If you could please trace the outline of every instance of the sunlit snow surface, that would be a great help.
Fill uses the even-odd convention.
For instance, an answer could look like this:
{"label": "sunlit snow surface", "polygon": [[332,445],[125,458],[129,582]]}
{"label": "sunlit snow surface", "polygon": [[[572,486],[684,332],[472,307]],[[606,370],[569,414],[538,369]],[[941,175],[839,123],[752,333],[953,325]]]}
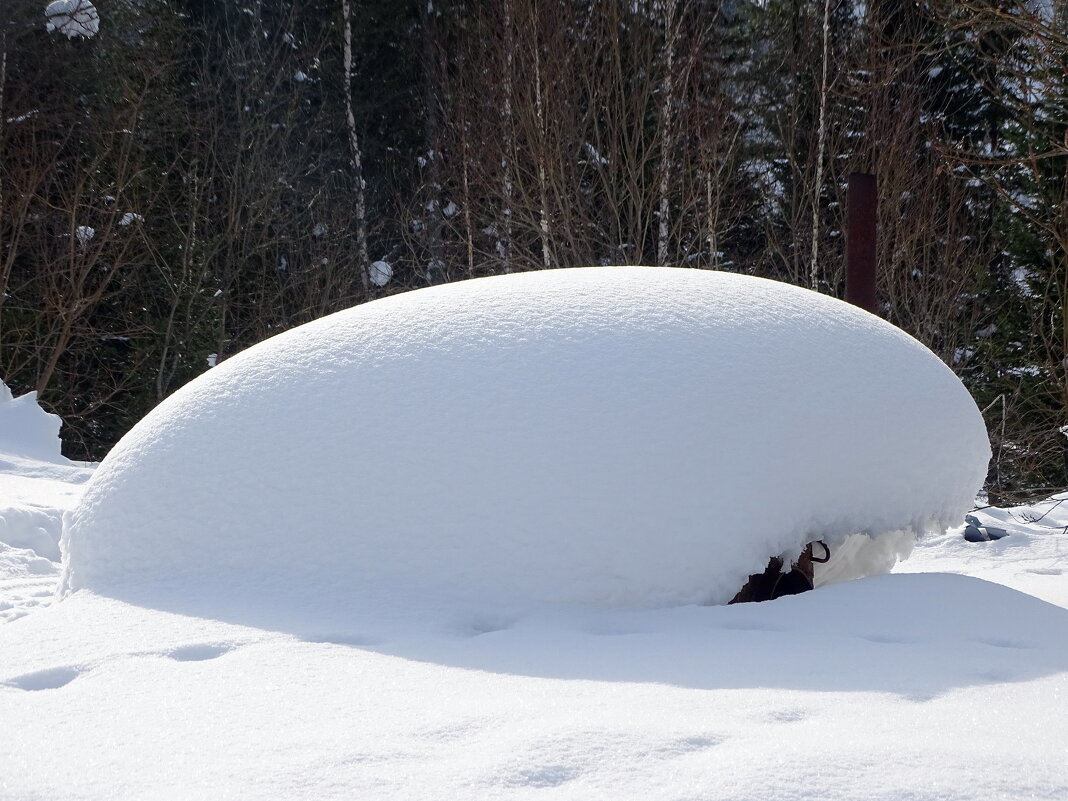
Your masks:
{"label": "sunlit snow surface", "polygon": [[[117,600],[82,589],[56,603],[25,604],[24,591],[0,579],[0,608],[13,599],[21,614],[0,630],[0,799],[527,799],[1003,799],[1068,798],[1068,501],[1053,500],[1024,509],[975,511],[982,525],[1005,527],[1010,536],[996,542],[967,543],[959,527],[923,539],[898,573],[831,585],[766,604],[609,609],[558,603],[513,613],[502,607],[455,605],[433,622],[393,617],[388,626],[335,591],[326,605],[316,571],[303,568],[267,610],[262,596],[242,608],[242,594],[187,586],[184,610],[162,609],[148,585],[139,599]],[[36,457],[0,455],[0,511],[13,499],[54,521],[76,502],[90,469],[59,460],[49,422]],[[0,548],[0,563],[50,589],[56,585],[58,565],[29,549]],[[60,532],[52,522],[41,527],[53,545]],[[778,499],[785,488],[767,485],[764,497]]]}
{"label": "sunlit snow surface", "polygon": [[[597,612],[572,608],[510,620],[487,612],[435,633],[397,627],[387,638],[345,624],[344,609],[323,629],[287,632],[159,611],[82,592],[0,628],[0,798],[287,799],[531,798],[770,799],[1063,799],[1068,791],[1068,611],[1024,593],[1033,588],[1065,599],[1064,531],[1019,528],[1015,552],[998,543],[966,543],[957,529],[916,550],[932,573],[882,576],[844,583],[766,604]],[[1015,586],[1018,590],[947,571],[973,570]]]}
{"label": "sunlit snow surface", "polygon": [[59,573],[59,545],[63,513],[77,502],[92,471],[90,466],[74,463],[61,456],[59,433],[61,422],[55,415],[47,414],[37,405],[35,392],[14,399],[6,385],[0,382],[0,622],[13,620],[51,601]]}
{"label": "sunlit snow surface", "polygon": [[[985,475],[989,449],[981,415],[957,377],[926,348],[886,322],[840,301],[779,282],[700,270],[615,267],[543,271],[459,282],[370,302],[276,336],[221,363],[156,407],[107,456],[69,520],[64,586],[198,613],[236,607],[240,621],[289,626],[307,604],[279,594],[319,595],[308,616],[320,621],[323,607],[389,627],[385,616],[466,617],[472,609],[519,615],[546,604],[575,603],[632,607],[726,602],[774,556],[795,557],[813,539],[856,557],[834,573],[840,579],[887,571],[920,532],[943,529],[969,510]],[[859,554],[838,545],[857,531],[876,537],[872,553]]]}

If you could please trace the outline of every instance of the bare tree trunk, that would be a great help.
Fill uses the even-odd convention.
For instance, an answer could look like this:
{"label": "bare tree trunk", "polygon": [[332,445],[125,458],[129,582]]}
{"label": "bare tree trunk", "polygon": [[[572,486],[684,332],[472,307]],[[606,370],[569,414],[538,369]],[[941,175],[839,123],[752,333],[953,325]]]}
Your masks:
{"label": "bare tree trunk", "polygon": [[357,264],[363,289],[366,293],[370,288],[370,262],[368,252],[366,212],[365,185],[362,173],[362,154],[357,133],[352,101],[352,74],[353,64],[351,8],[350,0],[341,0],[344,30],[343,34],[344,40],[343,65],[345,74],[344,85],[346,121],[352,166],[354,172],[356,196],[356,216]]}
{"label": "bare tree trunk", "polygon": [[459,104],[462,163],[462,196],[465,244],[467,257],[466,264],[466,278],[474,277],[475,266],[474,259],[474,232],[472,216],[472,199],[470,186],[471,156],[469,123],[466,113],[466,103]]}
{"label": "bare tree trunk", "polygon": [[818,263],[819,247],[820,196],[823,183],[824,164],[826,143],[826,121],[828,90],[828,79],[831,0],[825,0],[824,7],[822,46],[822,67],[816,161],[816,172],[813,185],[812,208],[812,219],[810,271],[810,287],[814,290],[818,289],[819,269]]}
{"label": "bare tree trunk", "polygon": [[504,94],[501,114],[504,126],[504,143],[502,163],[502,174],[504,207],[502,211],[504,230],[500,235],[498,250],[502,263],[503,272],[511,272],[511,251],[513,232],[512,218],[514,198],[513,159],[516,149],[513,111],[514,87],[513,83],[515,39],[512,0],[504,0],[505,67],[504,82]]}
{"label": "bare tree trunk", "polygon": [[441,84],[431,27],[435,13],[431,3],[422,4],[422,37],[424,68],[424,101],[426,117],[427,165],[427,186],[429,198],[424,205],[426,220],[425,226],[428,260],[426,272],[428,285],[448,281],[447,266],[444,258],[443,225],[441,202],[442,177],[441,154],[442,137],[441,118],[436,87]]}
{"label": "bare tree trunk", "polygon": [[707,231],[706,240],[710,256],[710,264],[712,269],[719,269],[719,249],[717,229],[718,225],[719,200],[714,189],[713,173],[711,167],[711,159],[708,160],[708,168],[705,173],[707,218]]}
{"label": "bare tree trunk", "polygon": [[543,97],[543,86],[541,72],[540,47],[536,39],[534,43],[535,83],[535,93],[536,111],[539,145],[539,151],[536,157],[538,161],[538,173],[540,208],[540,224],[543,268],[548,269],[551,265],[547,177],[545,165],[547,145],[547,135]]}
{"label": "bare tree trunk", "polygon": [[[6,29],[0,38],[0,164],[3,164],[5,159],[4,146],[5,141],[4,128],[6,116],[5,97],[5,92],[7,68],[7,34]],[[7,295],[8,268],[9,260],[3,257],[5,242],[0,238],[0,267],[4,268],[0,272],[0,306],[2,306]],[[4,172],[0,169],[0,222],[4,219],[6,207],[6,189],[4,185]]]}
{"label": "bare tree trunk", "polygon": [[671,171],[673,139],[674,83],[674,66],[676,42],[678,33],[675,21],[676,0],[669,0],[666,4],[665,31],[665,42],[666,60],[662,91],[663,101],[660,117],[660,135],[661,155],[659,193],[659,211],[657,253],[657,264],[664,265],[668,262],[668,253],[670,225],[670,204],[668,195]]}
{"label": "bare tree trunk", "polygon": [[[171,347],[174,342],[177,315],[182,302],[189,294],[185,285],[189,282],[198,248],[199,201],[200,197],[198,174],[199,164],[195,164],[189,180],[189,209],[187,216],[189,221],[182,248],[181,269],[178,279],[172,289],[173,294],[166,324],[155,381],[156,399],[161,402],[170,390],[170,386],[179,365],[180,357],[176,347]],[[216,350],[216,362],[222,355],[221,350]]]}

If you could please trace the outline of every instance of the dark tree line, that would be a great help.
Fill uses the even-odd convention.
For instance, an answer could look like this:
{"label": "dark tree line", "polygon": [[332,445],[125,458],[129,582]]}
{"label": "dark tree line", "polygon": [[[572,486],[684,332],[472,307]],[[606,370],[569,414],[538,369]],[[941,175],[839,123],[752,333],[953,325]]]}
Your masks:
{"label": "dark tree line", "polygon": [[97,459],[156,402],[211,365],[278,331],[376,297],[442,281],[557,266],[628,263],[663,264],[747,272],[838,294],[842,293],[844,189],[850,171],[874,172],[880,186],[880,297],[885,317],[924,341],[962,376],[985,411],[995,449],[990,489],[1012,497],[1065,485],[1068,330],[1068,108],[1068,11],[1063,0],[882,0],[607,0],[419,0],[99,0],[100,31],[89,39],[46,30],[43,1],[13,0],[0,27],[0,375],[17,391],[37,389],[44,404],[64,416],[67,453]]}

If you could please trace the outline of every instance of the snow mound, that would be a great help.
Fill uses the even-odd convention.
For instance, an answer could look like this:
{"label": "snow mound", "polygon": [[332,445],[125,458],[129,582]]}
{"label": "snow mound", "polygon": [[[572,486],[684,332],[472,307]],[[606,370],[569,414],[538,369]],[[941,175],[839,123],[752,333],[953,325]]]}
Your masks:
{"label": "snow mound", "polygon": [[62,510],[51,508],[41,508],[19,503],[13,503],[5,499],[0,505],[0,545],[5,545],[15,548],[28,549],[39,555],[56,562],[60,562],[59,540],[62,527]]}
{"label": "snow mound", "polygon": [[63,421],[57,416],[46,412],[38,405],[36,392],[30,392],[15,399],[5,383],[0,380],[0,453],[55,463],[72,464],[61,455],[60,429]]}
{"label": "snow mound", "polygon": [[228,595],[259,605],[297,586],[315,587],[328,598],[355,592],[382,609],[424,604],[497,610],[548,603],[650,606],[725,602],[774,555],[794,556],[814,538],[834,545],[859,532],[874,538],[943,529],[970,508],[985,474],[989,450],[980,413],[960,382],[930,351],[895,327],[840,301],[784,284],[739,275],[683,269],[608,266],[517,274],[454,283],[386,298],[315,321],[250,348],[184,387],[141,421],[105,458],[64,527],[64,594],[80,588],[129,598],[153,591]]}

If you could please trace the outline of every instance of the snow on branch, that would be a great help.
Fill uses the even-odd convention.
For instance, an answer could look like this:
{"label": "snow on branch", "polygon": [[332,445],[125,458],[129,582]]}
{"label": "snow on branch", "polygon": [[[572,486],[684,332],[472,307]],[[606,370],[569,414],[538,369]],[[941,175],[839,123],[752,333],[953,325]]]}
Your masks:
{"label": "snow on branch", "polygon": [[99,15],[93,3],[88,0],[54,0],[47,5],[44,13],[47,19],[46,28],[48,32],[57,31],[65,35],[70,39],[77,37],[90,38],[99,32]]}

